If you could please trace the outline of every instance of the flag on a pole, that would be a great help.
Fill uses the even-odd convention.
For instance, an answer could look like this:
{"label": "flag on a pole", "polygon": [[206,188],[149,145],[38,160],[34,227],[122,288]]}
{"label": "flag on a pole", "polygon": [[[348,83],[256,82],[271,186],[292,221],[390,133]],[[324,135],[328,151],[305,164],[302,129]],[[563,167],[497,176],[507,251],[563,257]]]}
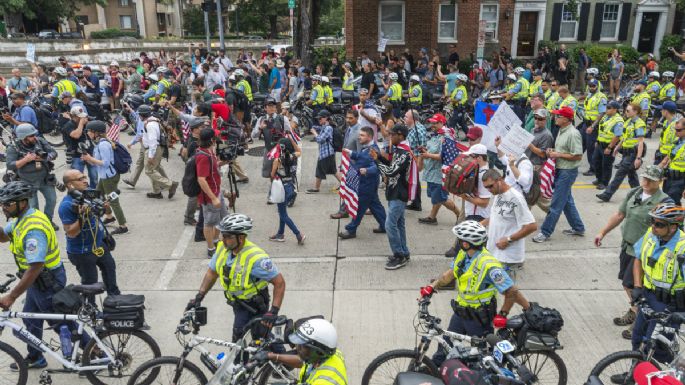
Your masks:
{"label": "flag on a pole", "polygon": [[346,211],[354,218],[356,218],[358,213],[358,193],[360,178],[358,171],[353,166],[351,168],[349,152],[343,150],[341,160],[341,172],[342,176],[339,194],[346,208]]}
{"label": "flag on a pole", "polygon": [[488,103],[484,101],[477,101],[474,108],[474,123],[478,124],[487,125],[497,109],[498,105]]}
{"label": "flag on a pole", "polygon": [[114,142],[118,142],[119,140],[120,126],[121,128],[122,121],[124,118],[120,116],[117,116],[107,130],[106,135],[108,139]]}
{"label": "flag on a pole", "polygon": [[544,163],[540,172],[540,184],[541,192],[542,196],[548,199],[551,199],[553,194],[554,189],[555,169],[556,160],[554,159],[548,158],[546,162]]}

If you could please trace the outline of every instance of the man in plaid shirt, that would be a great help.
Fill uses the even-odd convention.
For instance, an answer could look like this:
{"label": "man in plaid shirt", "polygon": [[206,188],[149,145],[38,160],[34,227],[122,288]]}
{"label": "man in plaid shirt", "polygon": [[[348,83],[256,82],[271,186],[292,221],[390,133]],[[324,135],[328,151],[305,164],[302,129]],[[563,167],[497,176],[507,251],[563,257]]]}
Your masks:
{"label": "man in plaid shirt", "polygon": [[[425,148],[427,144],[427,130],[419,121],[419,116],[417,110],[411,109],[405,113],[404,120],[409,130],[407,140],[414,155],[416,156],[421,153],[420,149]],[[416,186],[416,198],[407,205],[407,209],[411,210],[420,211],[422,210],[421,201],[421,186],[419,182]]]}
{"label": "man in plaid shirt", "polygon": [[321,110],[316,117],[320,125],[312,127],[311,132],[319,146],[319,152],[315,175],[315,188],[306,190],[308,194],[319,192],[321,181],[326,178],[326,175],[334,175],[336,179],[340,180],[336,172],[335,151],[333,147],[333,128],[329,125],[330,113],[326,110]]}

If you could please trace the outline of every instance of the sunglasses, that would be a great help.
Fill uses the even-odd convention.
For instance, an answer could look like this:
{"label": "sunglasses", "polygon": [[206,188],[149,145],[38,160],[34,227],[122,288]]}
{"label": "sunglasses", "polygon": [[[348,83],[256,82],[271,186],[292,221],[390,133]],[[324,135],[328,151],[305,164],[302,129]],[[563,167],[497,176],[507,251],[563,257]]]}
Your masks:
{"label": "sunglasses", "polygon": [[654,219],[651,220],[651,225],[656,228],[658,228],[660,229],[668,227],[669,225],[668,223],[664,222]]}
{"label": "sunglasses", "polygon": [[491,183],[493,184],[485,185],[484,183],[483,187],[488,190],[491,190],[495,185],[495,183]]}
{"label": "sunglasses", "polygon": [[537,116],[533,119],[537,120],[539,120],[542,121],[547,119],[544,117],[537,117]]}

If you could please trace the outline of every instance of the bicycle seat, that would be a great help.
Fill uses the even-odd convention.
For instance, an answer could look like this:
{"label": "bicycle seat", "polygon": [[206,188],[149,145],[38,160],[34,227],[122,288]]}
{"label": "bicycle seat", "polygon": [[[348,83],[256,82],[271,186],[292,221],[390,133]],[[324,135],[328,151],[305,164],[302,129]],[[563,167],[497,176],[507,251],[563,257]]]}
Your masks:
{"label": "bicycle seat", "polygon": [[422,373],[410,372],[403,372],[398,374],[396,378],[394,384],[399,385],[444,385],[443,380]]}
{"label": "bicycle seat", "polygon": [[101,282],[97,282],[99,283],[84,285],[74,285],[70,288],[73,292],[89,295],[94,295],[101,294],[105,292],[105,285]]}

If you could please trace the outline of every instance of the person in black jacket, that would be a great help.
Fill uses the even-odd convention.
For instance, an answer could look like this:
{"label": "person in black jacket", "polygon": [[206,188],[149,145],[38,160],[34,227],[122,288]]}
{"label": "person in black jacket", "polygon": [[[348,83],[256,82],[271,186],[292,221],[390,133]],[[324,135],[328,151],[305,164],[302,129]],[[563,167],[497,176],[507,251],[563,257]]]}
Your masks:
{"label": "person in black jacket", "polygon": [[387,179],[386,184],[386,198],[388,202],[388,209],[385,226],[392,254],[385,267],[388,271],[398,269],[408,264],[410,254],[406,241],[406,234],[404,213],[406,205],[415,186],[418,176],[418,172],[406,137],[409,129],[403,124],[396,124],[389,132],[392,146],[392,152],[389,159],[382,156],[375,150],[370,150],[370,155],[376,162],[380,175]]}

